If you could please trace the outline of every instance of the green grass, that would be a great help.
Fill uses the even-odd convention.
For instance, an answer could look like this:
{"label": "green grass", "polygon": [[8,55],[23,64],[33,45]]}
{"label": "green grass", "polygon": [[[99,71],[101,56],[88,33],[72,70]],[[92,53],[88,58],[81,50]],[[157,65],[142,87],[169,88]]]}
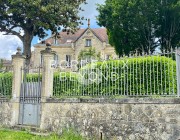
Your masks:
{"label": "green grass", "polygon": [[0,140],[84,140],[83,137],[76,133],[70,130],[71,131],[64,131],[64,132],[61,136],[55,135],[57,134],[52,134],[49,136],[39,136],[31,134],[25,131],[17,131],[9,130],[1,129],[0,132]]}

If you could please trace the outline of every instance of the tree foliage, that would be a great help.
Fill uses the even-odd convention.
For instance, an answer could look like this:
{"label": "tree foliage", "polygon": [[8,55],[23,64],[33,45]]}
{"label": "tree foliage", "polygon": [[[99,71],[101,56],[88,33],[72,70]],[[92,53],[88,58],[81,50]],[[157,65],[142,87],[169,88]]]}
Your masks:
{"label": "tree foliage", "polygon": [[91,48],[81,50],[78,56],[78,61],[85,60],[89,60],[96,59],[94,60],[98,59],[99,61],[100,57],[100,53],[96,53],[96,49],[92,47],[89,47]]}
{"label": "tree foliage", "polygon": [[[79,11],[82,10],[80,6],[83,3],[85,3],[85,0],[0,0],[0,31],[5,31],[7,35],[11,34],[16,35],[22,40],[24,49],[23,50],[24,54],[29,57],[31,56],[31,50],[30,52],[31,42],[34,36],[39,36],[37,37],[43,38],[47,35],[45,31],[46,30],[50,30],[54,33],[57,33],[61,28],[59,27],[63,27],[69,31],[74,31],[81,22],[82,18],[78,14]],[[21,31],[19,30],[23,31],[23,36]]]}
{"label": "tree foliage", "polygon": [[168,49],[177,47],[180,39],[180,0],[106,0],[104,5],[98,5],[99,16],[97,17],[98,21],[98,24],[107,28],[110,44],[114,46],[116,50],[119,55],[125,54],[129,54],[129,52],[137,50],[140,52],[144,51],[147,53],[152,53],[158,45],[162,49]]}

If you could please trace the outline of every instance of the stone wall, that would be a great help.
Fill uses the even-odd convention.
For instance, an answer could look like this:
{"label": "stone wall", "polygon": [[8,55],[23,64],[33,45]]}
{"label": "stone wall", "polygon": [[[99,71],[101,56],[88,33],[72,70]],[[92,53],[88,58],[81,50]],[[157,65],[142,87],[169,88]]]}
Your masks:
{"label": "stone wall", "polygon": [[57,100],[53,99],[49,99],[47,102],[42,104],[41,128],[44,129],[54,131],[61,133],[63,128],[73,128],[79,132],[83,135],[96,140],[100,139],[115,140],[176,140],[180,139],[180,99],[61,99]]}
{"label": "stone wall", "polygon": [[10,127],[11,126],[12,112],[12,107],[11,103],[4,101],[0,100],[0,127]]}

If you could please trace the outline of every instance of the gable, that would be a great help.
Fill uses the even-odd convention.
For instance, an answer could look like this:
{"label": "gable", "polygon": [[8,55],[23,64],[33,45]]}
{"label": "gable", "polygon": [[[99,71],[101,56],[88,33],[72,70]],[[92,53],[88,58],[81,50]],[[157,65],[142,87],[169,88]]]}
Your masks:
{"label": "gable", "polygon": [[82,35],[78,37],[76,41],[73,42],[77,42],[80,38],[89,38],[89,39],[93,38],[94,35],[99,41],[108,43],[108,38],[106,30],[106,28],[98,28],[94,29],[88,28],[83,32],[85,33],[82,33]]}
{"label": "gable", "polygon": [[[74,34],[72,33],[67,34],[67,32],[60,32],[59,34],[60,38],[57,40],[58,44],[63,44],[74,43],[78,41],[82,36],[89,36],[88,33],[91,33],[99,39],[99,41],[108,43],[108,38],[106,28],[96,28],[94,29],[88,28],[84,29],[81,29],[77,30]],[[49,43],[54,44],[54,39],[52,35],[51,37],[40,43],[43,44],[47,42],[51,42]]]}

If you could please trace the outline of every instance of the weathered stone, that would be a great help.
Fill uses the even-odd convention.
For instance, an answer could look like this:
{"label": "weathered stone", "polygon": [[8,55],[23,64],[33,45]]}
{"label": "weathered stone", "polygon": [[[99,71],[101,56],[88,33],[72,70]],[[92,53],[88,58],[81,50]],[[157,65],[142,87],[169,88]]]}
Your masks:
{"label": "weathered stone", "polygon": [[148,106],[144,108],[144,112],[147,116],[151,116],[154,110],[153,110],[151,106]]}
{"label": "weathered stone", "polygon": [[[153,139],[162,140],[176,140],[180,139],[180,119],[179,115],[180,109],[180,104],[169,103],[170,101],[166,104],[151,104],[148,102],[153,102],[153,100],[148,101],[146,98],[147,105],[144,100],[140,100],[144,103],[138,103],[141,101],[137,100],[139,102],[135,104],[127,103],[122,103],[121,100],[118,100],[119,104],[114,99],[114,103],[110,100],[106,100],[102,103],[91,103],[80,100],[76,100],[76,102],[70,102],[73,101],[69,99],[69,102],[60,101],[56,100],[54,104],[51,100],[51,102],[47,102],[42,104],[41,129],[45,129],[49,131],[54,131],[58,133],[58,134],[62,133],[62,130],[68,128],[72,128],[76,131],[81,133],[84,136],[89,137],[89,139],[100,139],[101,134],[104,140],[106,139],[111,140],[118,139],[127,140],[147,140],[155,140]],[[11,102],[5,102],[0,104],[0,125],[7,126],[11,126],[11,121],[13,113]],[[125,100],[128,102],[128,99]],[[175,109],[175,111],[172,110]]]}
{"label": "weathered stone", "polygon": [[11,126],[12,112],[12,105],[10,103],[6,102],[1,103],[0,101],[0,127],[6,126],[4,127],[10,127]]}
{"label": "weathered stone", "polygon": [[[103,140],[105,139],[112,140],[117,139],[127,140],[125,139],[133,140],[133,139],[137,140],[141,139],[148,140],[155,140],[153,139],[161,140],[165,140],[174,139],[180,137],[180,134],[178,134],[180,127],[177,123],[178,118],[172,118],[168,116],[166,117],[167,108],[172,109],[175,104],[157,104],[159,105],[149,104],[117,104],[116,100],[114,104],[109,102],[105,104],[105,99],[103,103],[91,103],[87,102],[79,103],[46,103],[45,106],[44,114],[46,114],[45,118],[49,121],[42,120],[42,123],[49,123],[49,125],[45,125],[51,128],[50,130],[56,130],[60,131],[64,127],[68,128],[72,127],[83,135],[91,138],[96,135],[96,139],[99,139],[101,134],[103,136]],[[66,112],[65,116],[61,117],[62,112]],[[178,114],[178,111],[174,111],[173,114]],[[176,110],[178,106],[180,109],[180,105],[176,105]],[[57,112],[54,115],[55,110]],[[60,125],[63,123],[65,125]]]}
{"label": "weathered stone", "polygon": [[132,110],[132,106],[128,104],[129,105],[125,105],[124,110],[125,114],[130,114]]}

